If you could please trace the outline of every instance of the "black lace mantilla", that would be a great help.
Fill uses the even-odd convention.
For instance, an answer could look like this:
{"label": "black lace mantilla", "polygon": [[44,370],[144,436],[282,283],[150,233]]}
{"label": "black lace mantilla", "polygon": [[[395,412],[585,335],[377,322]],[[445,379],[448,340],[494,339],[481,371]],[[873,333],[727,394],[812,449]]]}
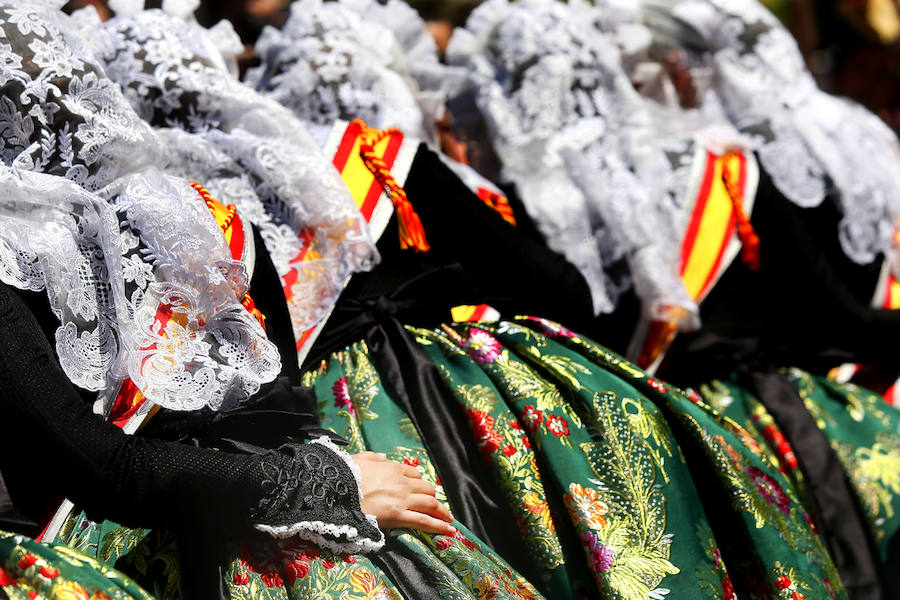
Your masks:
{"label": "black lace mantilla", "polygon": [[251,518],[256,528],[278,537],[298,536],[337,552],[362,552],[378,550],[383,544],[383,536],[374,519],[362,513],[357,482],[349,463],[327,442],[319,440],[312,443],[301,445],[290,444],[261,456],[260,472],[262,476],[262,486],[265,494]]}

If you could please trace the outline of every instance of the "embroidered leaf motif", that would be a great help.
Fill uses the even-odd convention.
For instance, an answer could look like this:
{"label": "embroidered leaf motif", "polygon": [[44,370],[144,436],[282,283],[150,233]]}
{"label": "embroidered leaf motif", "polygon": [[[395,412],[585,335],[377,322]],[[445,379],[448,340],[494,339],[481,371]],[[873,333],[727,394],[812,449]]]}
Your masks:
{"label": "embroidered leaf motif", "polygon": [[408,439],[420,439],[417,431],[414,425],[409,417],[405,416],[400,419],[398,425],[399,431]]}
{"label": "embroidered leaf motif", "polygon": [[882,430],[876,436],[877,442],[870,447],[856,447],[850,443],[834,441],[832,445],[855,487],[871,523],[875,523],[879,518],[892,519],[895,513],[892,503],[894,494],[900,494],[900,435]]}
{"label": "embroidered leaf motif", "polygon": [[[555,385],[547,379],[539,376],[532,368],[523,362],[511,358],[508,350],[504,349],[492,366],[512,395],[522,398],[530,397],[534,399],[536,408],[541,411],[558,410],[563,413],[577,426],[581,426],[581,420],[570,403],[566,402]],[[564,442],[564,437],[559,441]]]}
{"label": "embroidered leaf motif", "polygon": [[97,557],[102,562],[109,563],[112,558],[112,562],[132,550],[149,532],[147,529],[133,529],[125,527],[118,527],[106,533],[100,545]]}
{"label": "embroidered leaf motif", "polygon": [[658,476],[665,471],[646,439],[632,431],[629,425],[629,414],[613,392],[595,393],[593,415],[603,440],[580,445],[602,486],[598,491],[601,499],[608,507],[605,524],[585,535],[595,535],[603,552],[596,557],[600,582],[615,598],[628,599],[648,598],[659,586],[666,575],[680,573],[679,569],[669,561],[672,536],[665,533],[666,518],[664,497],[658,483]]}
{"label": "embroidered leaf motif", "polygon": [[460,385],[454,388],[454,392],[465,406],[476,410],[489,411],[493,410],[499,400],[493,389],[483,385]]}

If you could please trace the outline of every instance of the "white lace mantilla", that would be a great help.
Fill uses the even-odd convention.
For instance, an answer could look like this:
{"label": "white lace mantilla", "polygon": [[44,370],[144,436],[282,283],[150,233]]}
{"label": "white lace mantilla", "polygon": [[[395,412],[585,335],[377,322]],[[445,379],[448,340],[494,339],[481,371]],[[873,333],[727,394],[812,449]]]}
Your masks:
{"label": "white lace mantilla", "polygon": [[762,4],[754,0],[644,0],[647,24],[665,41],[704,51],[714,73],[714,90],[732,123],[753,140],[761,162],[781,192],[800,207],[815,207],[833,192],[843,215],[838,234],[846,256],[859,263],[870,263],[881,252],[890,253],[894,225],[900,215],[900,146],[895,135],[879,119],[855,103],[825,94],[817,87],[792,36]]}
{"label": "white lace mantilla", "polygon": [[396,127],[413,138],[428,139],[435,137],[426,132],[425,117],[416,97],[416,85],[407,65],[405,52],[392,31],[367,13],[360,14],[361,2],[324,2],[320,0],[298,0],[291,5],[291,13],[281,30],[266,27],[256,44],[256,51],[264,63],[258,68],[249,70],[245,78],[249,84],[289,108],[302,120],[321,125],[329,125],[337,119],[361,118],[370,126],[381,129]]}
{"label": "white lace mantilla", "polygon": [[[155,126],[170,155],[169,172],[201,181],[217,199],[236,205],[242,217],[256,225],[282,278],[294,271],[290,310],[295,336],[314,326],[327,314],[351,273],[367,270],[377,261],[377,252],[360,213],[336,170],[297,118],[273,100],[263,97],[233,77],[218,47],[229,47],[225,30],[213,35],[195,22],[154,9],[116,17],[103,25],[99,35],[94,35],[96,49],[111,78],[118,83],[141,117]],[[307,259],[294,261],[305,244]]]}
{"label": "white lace mantilla", "polygon": [[667,172],[665,157],[652,142],[649,115],[621,67],[619,51],[599,30],[605,14],[586,2],[576,0],[565,4],[548,0],[487,0],[472,13],[465,28],[455,32],[448,49],[448,63],[467,70],[467,85],[456,93],[461,97],[471,94],[490,131],[491,140],[507,178],[516,183],[524,204],[551,247],[563,253],[582,273],[590,286],[596,312],[612,312],[624,290],[633,284],[649,315],[664,319],[676,306],[681,314],[696,314],[696,308],[667,256],[677,255],[677,235],[660,210],[667,191],[660,173]]}
{"label": "white lace mantilla", "polygon": [[247,399],[280,371],[280,358],[259,325],[240,304],[248,284],[244,266],[232,260],[223,236],[197,192],[185,181],[165,175],[156,167],[163,162],[159,142],[87,53],[56,6],[0,1],[0,136],[3,162],[0,178],[0,279],[23,290],[46,290],[60,325],[56,333],[56,347],[63,370],[76,385],[95,391],[111,391],[129,377],[149,400],[170,409],[225,408]]}

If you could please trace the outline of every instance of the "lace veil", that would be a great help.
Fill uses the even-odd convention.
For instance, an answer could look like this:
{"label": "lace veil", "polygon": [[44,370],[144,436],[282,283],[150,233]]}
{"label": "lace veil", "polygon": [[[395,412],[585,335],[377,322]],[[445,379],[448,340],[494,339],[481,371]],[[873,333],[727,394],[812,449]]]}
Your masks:
{"label": "lace veil", "polygon": [[[621,67],[618,49],[599,30],[604,13],[583,1],[563,3],[548,0],[487,0],[472,13],[464,29],[456,30],[448,48],[448,63],[467,69],[466,85],[455,92],[461,97],[470,96],[487,124],[493,146],[503,165],[504,175],[516,184],[523,202],[550,245],[578,267],[590,285],[596,312],[612,312],[622,292],[633,284],[651,318],[695,324],[696,309],[669,257],[677,254],[677,235],[662,211],[665,188],[656,174],[664,170],[664,157],[651,142],[649,115]],[[626,263],[630,276],[621,277],[621,264]]]}
{"label": "lace veil", "polygon": [[129,377],[150,401],[171,409],[226,408],[248,398],[281,370],[278,353],[254,318],[240,305],[248,284],[244,267],[232,260],[225,241],[206,206],[187,181],[162,174],[157,165],[165,163],[158,139],[130,108],[118,88],[89,57],[57,3],[0,1],[0,5],[0,145],[0,279],[22,290],[46,290],[59,323],[55,344],[63,370],[74,383],[86,389],[115,394],[119,382]]}
{"label": "lace veil", "polygon": [[[281,277],[292,276],[290,312],[296,337],[318,323],[329,311],[350,274],[369,269],[378,257],[366,225],[339,175],[302,124],[290,111],[239,82],[228,70],[226,57],[241,47],[234,33],[225,22],[210,31],[197,24],[186,6],[187,17],[114,4],[118,14],[94,34],[97,55],[142,118],[153,125],[172,157],[169,172],[201,179],[213,195],[236,205],[241,216],[257,225]],[[304,260],[296,259],[304,251]]]}
{"label": "lace veil", "polygon": [[[422,140],[432,140],[434,135],[417,98],[418,87],[412,73],[424,74],[435,63],[430,59],[416,67],[421,55],[407,59],[406,51],[391,29],[383,24],[391,21],[395,12],[404,12],[403,20],[411,16],[399,6],[400,2],[389,2],[387,8],[366,0],[327,2],[321,0],[297,0],[292,4],[289,18],[281,29],[266,27],[256,44],[256,51],[264,63],[259,68],[248,70],[245,81],[290,109],[313,128],[326,129],[337,119],[361,118],[370,126],[380,129],[397,127],[407,135]],[[408,36],[404,40],[414,48],[425,48],[424,38]],[[437,101],[426,93],[422,98],[427,110]]]}
{"label": "lace veil", "polygon": [[782,194],[801,207],[818,206],[830,191],[836,191],[843,216],[838,234],[846,256],[859,263],[870,263],[880,252],[890,253],[894,227],[900,212],[900,147],[895,135],[876,117],[853,102],[828,95],[818,89],[791,34],[756,0],[644,0],[644,19],[660,43],[682,48],[694,56],[694,64],[712,67],[712,87],[728,117],[752,141],[761,162]]}

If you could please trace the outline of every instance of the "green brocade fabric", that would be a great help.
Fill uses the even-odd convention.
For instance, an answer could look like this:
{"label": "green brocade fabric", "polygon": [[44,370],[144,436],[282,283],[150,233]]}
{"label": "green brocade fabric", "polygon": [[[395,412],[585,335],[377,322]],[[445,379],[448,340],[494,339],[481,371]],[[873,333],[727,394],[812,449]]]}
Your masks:
{"label": "green brocade fabric", "polygon": [[[317,548],[299,539],[279,541],[264,534],[257,534],[233,542],[229,552],[235,559],[230,564],[225,583],[233,600],[289,600],[314,598],[342,600],[403,600],[402,595],[379,568],[364,555],[341,555]],[[516,573],[499,557],[457,522],[459,533],[454,537],[434,535],[412,530],[392,530],[387,534],[404,547],[428,580],[431,587],[448,600],[500,599],[541,600],[541,596],[530,583]],[[129,529],[108,521],[100,523],[91,522],[83,513],[72,513],[58,536],[59,541],[109,565],[114,564],[131,573],[160,600],[181,598],[180,586],[182,561],[175,540],[166,532]]]}
{"label": "green brocade fabric", "polygon": [[[553,600],[591,598],[618,600],[735,600],[739,598],[790,600],[846,599],[841,582],[789,478],[780,472],[774,455],[741,426],[696,398],[663,384],[609,351],[547,320],[524,318],[511,322],[448,325],[434,330],[407,328],[407,332],[434,363],[471,428],[480,453],[503,493],[499,503],[509,509],[495,518],[514,519],[521,536],[521,551],[541,580],[532,582]],[[315,388],[322,424],[349,439],[351,452],[371,450],[418,468],[446,501],[436,469],[414,424],[387,392],[364,341],[335,353],[304,377],[304,383]],[[400,598],[390,579],[365,556],[335,556],[296,542],[278,542],[262,536],[236,544],[227,583],[233,598]],[[497,555],[463,528],[456,538],[403,531],[389,534],[416,562],[433,588],[446,598],[531,598],[540,596]],[[90,523],[81,515],[73,515],[61,533],[62,540],[139,576],[137,580],[162,598],[178,597],[177,548],[164,534]]]}
{"label": "green brocade fabric", "polygon": [[[806,407],[834,450],[866,519],[879,556],[888,585],[893,594],[900,593],[900,572],[895,568],[900,562],[897,533],[900,529],[900,412],[886,403],[875,393],[851,384],[838,384],[823,377],[814,376],[799,369],[788,369],[783,372],[796,388]],[[763,437],[773,454],[787,455],[787,460],[781,461],[784,468],[795,477],[800,477],[792,451],[761,402],[734,381],[716,381],[700,389],[705,399],[733,418],[743,423],[765,423]]]}
{"label": "green brocade fabric", "polygon": [[[504,492],[503,500],[522,533],[522,550],[545,575],[539,585],[552,598],[596,597],[627,600],[687,597],[733,599],[742,590],[763,599],[846,598],[838,576],[792,486],[748,432],[710,408],[653,379],[623,359],[551,322],[531,318],[496,324],[459,324],[435,330],[407,328],[440,371],[469,422],[480,450]],[[335,354],[305,380],[316,388],[323,424],[352,440],[357,449],[367,448],[420,467],[427,477],[435,477],[414,426],[385,392],[363,342]]]}
{"label": "green brocade fabric", "polygon": [[23,600],[37,598],[59,600],[153,600],[151,596],[125,575],[87,555],[66,546],[48,546],[16,534],[0,531],[0,588],[10,600]]}

